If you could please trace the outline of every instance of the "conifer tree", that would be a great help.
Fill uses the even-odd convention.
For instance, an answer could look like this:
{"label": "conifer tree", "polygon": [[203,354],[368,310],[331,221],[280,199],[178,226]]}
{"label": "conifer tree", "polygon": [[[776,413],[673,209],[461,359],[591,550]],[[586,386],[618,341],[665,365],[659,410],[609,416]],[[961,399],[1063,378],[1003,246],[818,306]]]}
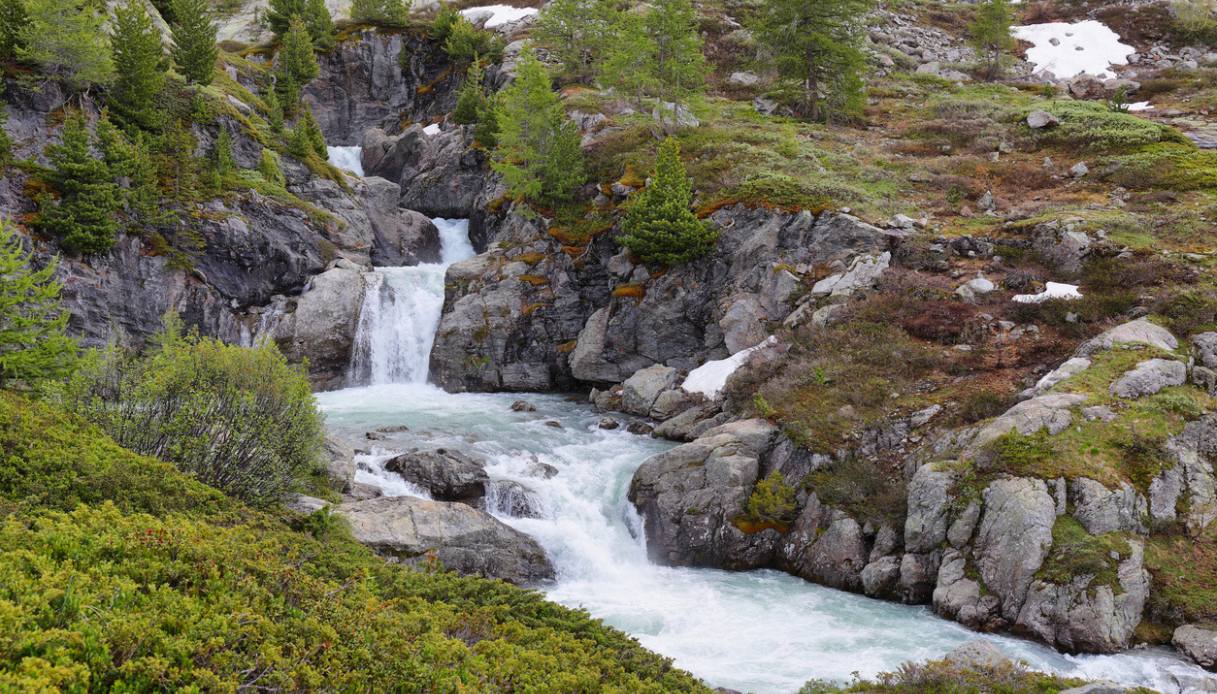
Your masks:
{"label": "conifer tree", "polygon": [[[686,100],[703,89],[706,69],[701,40],[698,29],[696,12],[690,0],[654,0],[654,5],[644,18],[643,25],[654,51],[650,66],[653,71],[657,97],[663,102],[676,104]],[[661,102],[660,115],[670,112],[675,116],[675,109],[665,109]]]}
{"label": "conifer tree", "polygon": [[313,43],[314,48],[320,50],[327,50],[335,45],[334,32],[334,23],[324,0],[306,0],[302,17]]}
{"label": "conifer tree", "polygon": [[8,220],[0,220],[0,387],[14,380],[32,381],[64,376],[69,373],[76,354],[76,343],[65,334],[68,318],[59,301],[60,285],[54,279],[57,262],[52,262],[37,271],[31,267],[32,253],[27,251]]}
{"label": "conifer tree", "polygon": [[500,93],[498,118],[499,132],[491,166],[502,175],[510,194],[517,199],[531,198],[547,202],[560,202],[569,199],[577,186],[585,181],[580,139],[577,129],[569,120],[545,70],[530,49],[520,55],[516,77],[511,86]]}
{"label": "conifer tree", "polygon": [[315,153],[324,160],[328,157],[328,151],[323,132],[316,121],[311,108],[305,107],[302,115],[297,125],[297,129],[302,133],[303,140],[307,146],[304,151]]}
{"label": "conifer tree", "polygon": [[173,58],[189,82],[205,86],[210,84],[213,78],[217,56],[216,37],[217,29],[212,20],[210,8],[205,0],[173,0],[174,15],[176,19],[172,29],[174,43]]}
{"label": "conifer tree", "polygon": [[320,71],[313,49],[311,38],[301,18],[295,16],[290,22],[290,26],[283,39],[276,66],[276,85],[284,111],[288,114],[295,114],[302,88],[310,81],[318,75]]}
{"label": "conifer tree", "polygon": [[460,124],[472,124],[478,122],[479,116],[485,106],[486,98],[482,83],[483,79],[483,71],[479,62],[475,60],[470,65],[466,72],[465,80],[458,91],[457,98],[453,113],[453,120]]}
{"label": "conifer tree", "polygon": [[680,159],[679,144],[670,137],[660,145],[655,173],[647,187],[639,194],[622,224],[624,233],[619,242],[646,262],[670,266],[678,265],[699,258],[712,250],[718,234],[713,227],[695,216],[690,209],[693,188]]}
{"label": "conifer tree", "polygon": [[268,93],[265,99],[268,113],[267,118],[272,133],[278,134],[282,132],[285,116],[282,106],[276,91],[272,89]]}
{"label": "conifer tree", "polygon": [[497,94],[485,99],[478,113],[477,124],[474,130],[474,139],[476,143],[487,149],[492,149],[497,146],[499,129],[499,110]]}
{"label": "conifer tree", "polygon": [[154,144],[152,136],[144,132],[136,132],[133,138],[130,150],[131,154],[126,174],[128,180],[127,199],[127,209],[133,223],[127,230],[143,233],[146,227],[164,226],[173,222],[177,217],[170,207],[161,204],[161,194],[159,182],[159,171],[153,155]]}
{"label": "conifer tree", "polygon": [[114,76],[114,68],[101,14],[89,2],[82,6],[74,0],[26,0],[27,21],[19,33],[17,56],[19,60],[39,66],[47,74],[63,81],[70,90],[85,90],[92,86],[109,84]]}
{"label": "conifer tree", "polygon": [[114,34],[111,42],[116,78],[110,100],[115,113],[122,122],[139,128],[154,129],[160,121],[160,115],[156,107],[156,98],[163,88],[166,68],[161,37],[140,0],[129,0],[115,8]]}
{"label": "conifer tree", "polygon": [[971,42],[984,63],[986,79],[992,80],[1000,74],[1004,57],[1016,46],[1015,41],[1011,34],[1013,17],[1007,0],[984,0],[977,6],[975,17],[969,28]]}
{"label": "conifer tree", "polygon": [[257,170],[265,180],[271,183],[277,184],[281,186],[285,184],[285,178],[280,166],[280,160],[278,154],[269,148],[263,148],[257,168]]}
{"label": "conifer tree", "polygon": [[657,86],[653,60],[656,50],[652,37],[645,31],[643,19],[635,13],[618,13],[612,25],[611,37],[604,48],[604,56],[598,67],[598,79],[604,85],[632,98],[637,109],[642,110],[644,98],[655,92]]}
{"label": "conifer tree", "polygon": [[221,126],[215,142],[212,156],[214,169],[222,177],[226,177],[234,173],[237,167],[232,150],[231,137],[227,129]]}
{"label": "conifer tree", "polygon": [[0,0],[0,61],[11,61],[16,59],[18,55],[18,49],[21,45],[22,33],[29,21],[23,0]]}
{"label": "conifer tree", "polygon": [[865,17],[873,0],[765,0],[752,29],[761,45],[772,53],[772,61],[781,76],[796,83],[798,113],[814,120],[849,118],[859,115],[864,104],[862,73],[865,63],[861,48]]}
{"label": "conifer tree", "polygon": [[615,17],[614,9],[609,0],[551,0],[539,13],[532,38],[548,49],[550,53],[561,61],[566,75],[575,82],[589,82],[594,75],[597,67],[604,58],[612,34]]}
{"label": "conifer tree", "polygon": [[158,139],[155,155],[157,168],[166,192],[172,200],[185,201],[193,199],[197,195],[198,177],[198,169],[194,155],[196,140],[188,124],[176,120]]}
{"label": "conifer tree", "polygon": [[48,146],[47,153],[51,166],[46,180],[56,195],[41,195],[38,200],[39,209],[34,222],[36,226],[60,238],[62,245],[70,251],[87,254],[106,251],[113,246],[118,228],[115,216],[122,203],[119,190],[106,163],[91,153],[91,140],[83,116],[75,113],[64,123],[61,143]]}
{"label": "conifer tree", "polygon": [[403,26],[408,23],[409,11],[409,5],[401,0],[352,0],[351,9],[351,16],[354,21],[391,26]]}

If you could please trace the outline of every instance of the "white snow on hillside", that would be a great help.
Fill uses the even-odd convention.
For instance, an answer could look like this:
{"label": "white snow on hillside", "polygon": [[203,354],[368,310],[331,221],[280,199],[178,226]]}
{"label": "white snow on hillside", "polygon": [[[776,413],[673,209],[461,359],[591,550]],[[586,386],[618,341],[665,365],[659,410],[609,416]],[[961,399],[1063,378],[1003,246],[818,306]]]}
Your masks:
{"label": "white snow on hillside", "polygon": [[1106,78],[1116,77],[1110,66],[1127,64],[1127,56],[1135,52],[1134,47],[1120,42],[1120,36],[1097,20],[1086,20],[1074,23],[1055,22],[1014,27],[1012,33],[1017,38],[1032,43],[1033,47],[1026,51],[1026,60],[1034,65],[1036,72],[1049,72],[1059,79],[1066,79],[1085,74]]}
{"label": "white snow on hillside", "polygon": [[729,377],[744,364],[752,353],[765,347],[776,343],[776,337],[771,337],[750,348],[742,350],[725,359],[709,361],[689,372],[681,387],[688,393],[699,393],[710,399],[718,397],[725,386]]}
{"label": "white snow on hillside", "polygon": [[484,28],[490,29],[537,14],[538,10],[534,8],[518,8],[506,5],[497,4],[470,8],[461,11],[462,15],[470,21],[476,23],[485,18]]}
{"label": "white snow on hillside", "polygon": [[1043,291],[1037,294],[1022,294],[1013,296],[1011,300],[1021,303],[1039,303],[1051,299],[1075,300],[1083,298],[1076,285],[1052,282],[1047,282]]}

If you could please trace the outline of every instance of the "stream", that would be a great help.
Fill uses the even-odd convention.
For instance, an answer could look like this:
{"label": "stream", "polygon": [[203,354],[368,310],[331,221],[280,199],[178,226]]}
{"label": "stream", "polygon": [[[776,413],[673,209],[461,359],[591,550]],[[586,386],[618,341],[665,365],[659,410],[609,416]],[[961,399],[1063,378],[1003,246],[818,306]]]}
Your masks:
{"label": "stream", "polygon": [[[989,639],[1008,656],[1023,659],[1036,669],[1175,692],[1217,691],[1217,679],[1165,649],[1144,649],[1111,656],[1066,656],[1030,641],[976,633],[935,616],[927,607],[895,604],[826,588],[776,571],[735,572],[658,566],[648,560],[640,530],[642,521],[625,497],[633,472],[646,458],[675,444],[596,426],[600,415],[585,403],[557,395],[517,394],[449,394],[426,383],[429,354],[442,307],[444,270],[448,264],[472,256],[464,220],[436,220],[443,243],[442,263],[373,271],[361,314],[349,379],[359,386],[317,394],[329,427],[351,440],[364,440],[364,433],[378,428],[407,429],[385,435],[368,454],[359,455],[356,481],[377,486],[387,495],[427,496],[382,466],[398,450],[415,447],[449,447],[473,452],[485,459],[491,480],[514,480],[526,488],[526,501],[540,517],[520,518],[507,515],[508,500],[487,499],[490,510],[498,519],[535,538],[547,552],[558,574],[554,583],[536,586],[553,601],[582,609],[637,638],[644,646],[666,656],[711,685],[767,694],[794,692],[811,677],[847,681],[854,672],[864,677],[896,669],[903,661],[933,659],[978,636]],[[536,406],[536,412],[514,412],[510,405],[521,398]],[[558,471],[549,478],[536,474],[540,462]]]}

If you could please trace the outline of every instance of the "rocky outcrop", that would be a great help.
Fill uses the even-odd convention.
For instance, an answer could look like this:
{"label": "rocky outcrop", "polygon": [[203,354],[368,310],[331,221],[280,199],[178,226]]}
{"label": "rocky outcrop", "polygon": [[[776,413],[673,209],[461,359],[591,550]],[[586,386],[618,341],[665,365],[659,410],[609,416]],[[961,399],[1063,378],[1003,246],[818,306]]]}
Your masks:
{"label": "rocky outcrop", "polygon": [[649,416],[660,394],[676,385],[677,375],[676,369],[660,365],[640,369],[622,384],[622,409],[626,412],[641,416]]}
{"label": "rocky outcrop", "polygon": [[1179,521],[1190,535],[1199,537],[1217,517],[1217,467],[1217,415],[1210,414],[1187,424],[1181,432],[1167,441],[1165,449],[1174,462],[1152,480],[1149,486],[1149,513],[1154,525],[1163,526]]}
{"label": "rocky outcrop", "polygon": [[336,487],[338,492],[347,493],[353,485],[356,471],[355,452],[349,442],[332,432],[327,432],[323,441],[325,469],[332,485]]}
{"label": "rocky outcrop", "polygon": [[552,578],[554,574],[552,566],[536,542],[485,513],[465,504],[423,500],[413,497],[397,496],[347,503],[337,506],[337,512],[348,521],[354,538],[392,560],[416,564],[435,559],[445,568],[461,574],[476,574],[501,579],[518,584],[528,584]]}
{"label": "rocky outcrop", "polygon": [[364,300],[365,286],[362,269],[347,261],[339,261],[330,269],[312,278],[299,297],[287,305],[287,313],[274,329],[273,336],[282,351],[293,361],[309,360],[311,378],[316,386],[323,389],[339,387],[345,384],[360,308]]}
{"label": "rocky outcrop", "polygon": [[1085,342],[1076,350],[1076,355],[1085,357],[1109,349],[1118,344],[1139,344],[1170,351],[1178,348],[1178,340],[1166,329],[1142,318],[1112,328]]}
{"label": "rocky outcrop", "polygon": [[427,491],[433,499],[441,501],[454,501],[476,504],[486,495],[489,479],[483,462],[457,450],[440,448],[428,451],[412,451],[393,457],[384,464],[385,469],[397,474],[407,481]]}
{"label": "rocky outcrop", "polygon": [[1125,373],[1110,386],[1110,394],[1127,399],[1134,399],[1154,394],[1167,387],[1182,385],[1186,382],[1186,367],[1182,362],[1166,359],[1150,359],[1137,364],[1135,368]]}
{"label": "rocky outcrop", "polygon": [[1172,637],[1172,643],[1176,648],[1203,667],[1212,670],[1217,670],[1217,630],[1202,628],[1195,625],[1182,625],[1175,630]]}

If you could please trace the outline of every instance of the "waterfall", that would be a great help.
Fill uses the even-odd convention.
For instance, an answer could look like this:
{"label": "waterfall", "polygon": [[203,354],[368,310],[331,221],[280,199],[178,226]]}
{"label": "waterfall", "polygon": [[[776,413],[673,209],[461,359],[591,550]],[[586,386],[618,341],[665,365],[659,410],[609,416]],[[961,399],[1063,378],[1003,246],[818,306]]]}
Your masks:
{"label": "waterfall", "polygon": [[365,297],[360,313],[347,380],[353,384],[424,383],[429,375],[429,356],[444,302],[444,278],[447,265],[475,255],[468,238],[468,220],[433,219],[441,234],[441,263],[379,268],[365,274]]}
{"label": "waterfall", "polygon": [[362,148],[359,146],[327,146],[329,163],[340,169],[347,171],[361,177],[364,176],[361,159]]}

